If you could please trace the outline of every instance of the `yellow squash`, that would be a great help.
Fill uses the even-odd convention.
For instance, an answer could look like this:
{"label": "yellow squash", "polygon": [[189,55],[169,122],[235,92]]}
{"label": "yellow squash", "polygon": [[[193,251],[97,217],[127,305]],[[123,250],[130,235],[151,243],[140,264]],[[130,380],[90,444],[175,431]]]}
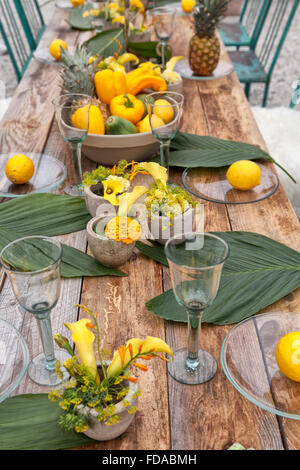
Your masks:
{"label": "yellow squash", "polygon": [[94,81],[98,98],[105,104],[109,105],[114,97],[121,95],[127,92],[126,76],[125,73],[118,71],[114,71],[110,69],[106,69],[100,71],[95,74]]}
{"label": "yellow squash", "polygon": [[86,105],[76,110],[72,117],[72,124],[76,127],[80,129],[86,129],[88,116],[87,113],[89,107],[89,126],[88,133],[90,134],[105,135],[105,124],[104,119],[102,113],[100,109],[95,103],[91,105]]}
{"label": "yellow squash", "polygon": [[144,105],[142,101],[137,99],[136,97],[130,94],[126,93],[115,97],[111,100],[110,107],[110,111],[112,115],[118,116],[124,119],[126,119],[134,124],[138,123],[141,119],[144,113]]}
{"label": "yellow squash", "polygon": [[143,74],[132,79],[127,81],[127,92],[133,95],[136,95],[145,89],[150,88],[158,92],[167,91],[167,85],[166,81],[162,77],[156,76],[151,73],[146,73],[148,74]]}

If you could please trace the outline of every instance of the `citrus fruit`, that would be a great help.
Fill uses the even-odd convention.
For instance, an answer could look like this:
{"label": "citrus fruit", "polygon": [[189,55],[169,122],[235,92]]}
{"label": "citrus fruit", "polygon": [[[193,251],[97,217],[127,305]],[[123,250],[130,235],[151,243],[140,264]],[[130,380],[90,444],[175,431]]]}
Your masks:
{"label": "citrus fruit", "polygon": [[17,184],[24,184],[29,181],[32,177],[34,173],[34,165],[31,159],[25,155],[21,154],[17,154],[10,158],[7,163],[5,168],[5,172],[7,177],[12,183]]}
{"label": "citrus fruit", "polygon": [[67,50],[68,50],[68,47],[64,40],[58,39],[56,39],[52,41],[49,48],[50,53],[56,60],[60,60],[61,56],[61,47],[62,47]]}
{"label": "citrus fruit", "polygon": [[187,13],[188,13],[192,12],[194,8],[196,3],[195,0],[182,0],[181,3],[182,10]]}
{"label": "citrus fruit", "polygon": [[275,356],[278,366],[282,373],[293,381],[300,382],[300,332],[292,332],[285,335],[281,338],[277,344],[275,352]]}
{"label": "citrus fruit", "polygon": [[259,166],[255,162],[247,160],[241,160],[232,164],[227,171],[226,176],[229,183],[236,189],[244,191],[251,189],[256,186],[260,184],[261,175],[261,171]]}
{"label": "citrus fruit", "polygon": [[72,6],[75,7],[79,6],[84,4],[85,0],[71,0]]}
{"label": "citrus fruit", "polygon": [[164,99],[159,99],[154,102],[153,111],[154,115],[155,115],[161,119],[167,124],[168,123],[172,120],[174,116],[174,112],[172,107],[168,101]]}
{"label": "citrus fruit", "polygon": [[[147,132],[151,132],[151,128],[149,116],[147,115],[144,119],[137,124],[137,128],[140,133]],[[160,127],[165,125],[165,123],[162,119],[157,116],[153,114],[151,117],[151,121],[153,128],[155,128]]]}

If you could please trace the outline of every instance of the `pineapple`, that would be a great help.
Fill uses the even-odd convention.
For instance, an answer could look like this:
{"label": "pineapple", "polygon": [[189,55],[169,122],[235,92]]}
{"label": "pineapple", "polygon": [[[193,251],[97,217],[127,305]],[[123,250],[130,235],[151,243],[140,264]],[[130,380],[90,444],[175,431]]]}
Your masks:
{"label": "pineapple", "polygon": [[211,76],[219,62],[220,52],[220,43],[218,39],[215,35],[215,31],[225,12],[230,0],[201,0],[198,6],[193,13],[195,33],[193,37],[191,38],[189,46],[189,63],[191,68],[195,75],[206,76]]}

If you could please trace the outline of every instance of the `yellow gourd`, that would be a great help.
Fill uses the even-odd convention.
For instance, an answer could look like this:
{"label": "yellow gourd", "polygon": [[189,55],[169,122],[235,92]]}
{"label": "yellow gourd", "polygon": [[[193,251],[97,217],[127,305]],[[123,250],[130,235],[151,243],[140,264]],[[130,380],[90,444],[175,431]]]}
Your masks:
{"label": "yellow gourd", "polygon": [[100,71],[95,74],[94,81],[98,98],[105,104],[109,105],[114,97],[121,95],[127,92],[126,76],[125,73],[118,71],[114,71],[110,69],[106,69]]}
{"label": "yellow gourd", "polygon": [[72,117],[72,124],[76,127],[80,129],[86,129],[87,125],[87,119],[88,117],[87,112],[89,107],[89,124],[88,133],[90,134],[105,135],[105,124],[103,116],[101,111],[99,107],[95,104],[90,105],[86,105],[76,110]]}
{"label": "yellow gourd", "polygon": [[166,81],[162,77],[156,76],[152,74],[143,74],[132,79],[127,81],[127,92],[133,95],[136,95],[146,88],[150,88],[158,92],[167,91],[167,85]]}

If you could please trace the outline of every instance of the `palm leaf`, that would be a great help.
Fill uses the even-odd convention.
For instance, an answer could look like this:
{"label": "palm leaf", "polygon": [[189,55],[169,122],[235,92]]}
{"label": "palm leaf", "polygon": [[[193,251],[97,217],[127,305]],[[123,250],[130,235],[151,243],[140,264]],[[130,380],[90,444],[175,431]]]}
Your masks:
{"label": "palm leaf", "polygon": [[122,51],[124,51],[124,33],[123,28],[116,28],[101,32],[97,34],[83,44],[87,47],[87,52],[92,55],[96,55],[108,57],[114,55],[114,53],[122,54]]}
{"label": "palm leaf", "polygon": [[90,444],[96,442],[81,433],[69,432],[64,432],[58,424],[59,417],[62,412],[58,404],[50,401],[47,394],[26,394],[9,398],[0,404],[0,433],[1,437],[0,442],[0,450],[54,450],[65,449]]}
{"label": "palm leaf", "polygon": [[[300,253],[282,244],[262,235],[249,232],[215,232],[228,243],[230,250],[230,255],[224,266],[219,290],[216,299],[206,310],[203,317],[204,322],[222,325],[236,323],[257,313],[285,296],[300,286]],[[186,322],[187,318],[185,309],[177,303],[173,291],[169,290],[146,303],[147,308],[156,315],[167,320]],[[157,259],[159,249],[161,259],[164,260],[163,248],[155,247],[152,258]],[[150,256],[151,248],[143,249],[143,253]]]}
{"label": "palm leaf", "polygon": [[87,3],[87,4],[72,9],[69,15],[69,24],[73,29],[77,29],[83,31],[93,30],[95,29],[92,23],[91,19],[92,18],[88,16],[84,18],[83,16],[84,12],[93,8],[92,4]]}
{"label": "palm leaf", "polygon": [[239,160],[253,160],[264,159],[270,161],[279,167],[295,182],[294,178],[266,152],[257,146],[240,142],[232,141],[216,138],[209,136],[200,136],[193,134],[179,132],[171,143],[170,162],[170,166],[189,168],[205,167],[210,168],[217,168],[227,166]]}

